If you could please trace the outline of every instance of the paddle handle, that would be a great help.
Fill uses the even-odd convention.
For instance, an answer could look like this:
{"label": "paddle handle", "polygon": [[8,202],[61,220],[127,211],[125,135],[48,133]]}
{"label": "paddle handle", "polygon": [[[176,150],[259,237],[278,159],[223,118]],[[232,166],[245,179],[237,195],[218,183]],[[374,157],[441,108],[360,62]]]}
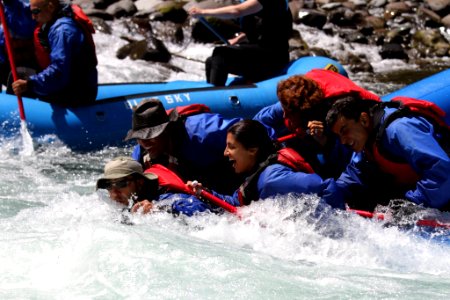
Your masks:
{"label": "paddle handle", "polygon": [[230,45],[229,41],[226,39],[213,28],[204,17],[199,17],[199,21],[206,27],[218,38],[224,43],[227,45]]}
{"label": "paddle handle", "polygon": [[[4,11],[3,1],[0,1],[0,20],[3,26],[4,35],[7,54],[9,59],[11,71],[13,77],[13,81],[15,81],[19,79],[17,73],[16,67],[15,65],[14,54],[12,49],[11,38]],[[25,115],[23,103],[21,96],[17,95],[19,109],[20,119],[25,122]]]}

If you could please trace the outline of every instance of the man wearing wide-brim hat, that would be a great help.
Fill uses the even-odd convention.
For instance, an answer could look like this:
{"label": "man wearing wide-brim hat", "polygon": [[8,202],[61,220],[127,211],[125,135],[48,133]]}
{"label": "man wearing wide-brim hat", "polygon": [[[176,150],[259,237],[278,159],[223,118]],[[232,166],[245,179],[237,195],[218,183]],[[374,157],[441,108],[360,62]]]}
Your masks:
{"label": "man wearing wide-brim hat", "polygon": [[157,137],[163,133],[169,124],[169,117],[163,105],[159,100],[155,99],[151,99],[147,100],[143,100],[136,108],[133,112],[132,129],[128,131],[127,135],[124,140],[129,140],[134,138],[139,139],[152,139]]}
{"label": "man wearing wide-brim hat", "polygon": [[157,99],[142,100],[133,112],[132,126],[124,140],[137,139],[138,145],[133,149],[132,157],[143,165],[144,169],[155,163],[161,164],[176,172],[184,181],[191,180],[199,180],[208,187],[223,193],[232,193],[239,186],[239,182],[224,155],[227,131],[232,125],[241,120],[240,118],[225,119],[219,114],[188,109],[190,113],[186,115],[180,112],[179,106],[168,115],[162,102]]}

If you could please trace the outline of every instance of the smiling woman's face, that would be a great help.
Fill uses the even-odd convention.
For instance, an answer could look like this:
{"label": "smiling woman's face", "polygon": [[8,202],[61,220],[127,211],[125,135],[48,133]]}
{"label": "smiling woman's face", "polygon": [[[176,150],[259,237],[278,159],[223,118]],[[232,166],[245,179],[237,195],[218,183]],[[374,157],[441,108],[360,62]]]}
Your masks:
{"label": "smiling woman's face", "polygon": [[246,173],[251,171],[255,168],[256,160],[257,148],[252,148],[246,149],[241,143],[237,141],[232,133],[227,133],[226,147],[224,153],[224,155],[228,157],[234,169],[237,174]]}

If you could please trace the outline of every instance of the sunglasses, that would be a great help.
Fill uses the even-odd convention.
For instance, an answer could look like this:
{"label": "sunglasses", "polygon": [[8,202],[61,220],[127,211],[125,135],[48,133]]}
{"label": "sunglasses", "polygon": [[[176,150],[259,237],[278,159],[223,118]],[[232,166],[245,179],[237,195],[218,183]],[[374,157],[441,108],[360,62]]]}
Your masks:
{"label": "sunglasses", "polygon": [[123,179],[123,180],[112,182],[110,182],[106,183],[104,188],[109,191],[109,190],[116,189],[121,189],[126,187],[131,180],[129,179]]}
{"label": "sunglasses", "polygon": [[40,8],[36,8],[31,10],[31,14],[35,15],[39,15],[37,14],[41,13],[42,9]]}
{"label": "sunglasses", "polygon": [[37,15],[41,13],[43,8],[49,4],[49,2],[46,3],[39,8],[31,9],[30,11],[32,15]]}

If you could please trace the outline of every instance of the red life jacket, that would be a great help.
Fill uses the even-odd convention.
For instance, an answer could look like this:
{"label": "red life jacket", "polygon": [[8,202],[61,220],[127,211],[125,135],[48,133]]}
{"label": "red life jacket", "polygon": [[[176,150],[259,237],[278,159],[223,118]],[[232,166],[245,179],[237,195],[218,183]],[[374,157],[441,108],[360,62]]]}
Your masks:
{"label": "red life jacket", "polygon": [[386,173],[393,175],[396,183],[406,186],[414,186],[420,178],[418,174],[412,168],[409,164],[402,162],[396,162],[383,155],[383,149],[380,149],[380,142],[387,128],[391,122],[398,118],[408,116],[420,116],[424,117],[433,124],[437,133],[441,135],[440,144],[449,155],[450,151],[450,126],[444,122],[445,112],[434,103],[425,100],[421,100],[412,98],[399,96],[394,98],[389,102],[382,103],[382,107],[392,107],[398,109],[387,117],[384,122],[379,128],[372,149],[373,158],[381,170]]}
{"label": "red life jacket", "polygon": [[[50,54],[51,49],[49,47],[48,36],[48,32],[42,29],[42,25],[37,25],[34,31],[34,41],[35,53],[36,59],[38,64],[42,70],[48,67],[51,63]],[[97,61],[95,49],[95,45],[92,34],[96,32],[92,22],[89,18],[83,11],[80,6],[73,4],[71,6],[73,14],[71,16],[81,28],[88,43],[91,50],[92,59],[95,61],[95,66],[97,63]]]}
{"label": "red life jacket", "polygon": [[286,147],[281,149],[277,151],[278,156],[276,162],[284,165],[289,167],[295,171],[295,172],[299,172],[299,171],[310,174],[315,173],[313,169],[307,161],[297,152],[291,148]]}
{"label": "red life jacket", "polygon": [[[164,192],[182,193],[194,195],[194,192],[187,187],[179,176],[174,172],[168,169],[162,165],[154,164],[149,168],[145,170],[145,173],[152,173],[158,176],[158,182],[160,189],[161,187],[165,188]],[[197,198],[203,201],[207,201],[211,204],[213,204],[222,208],[231,213],[238,214],[236,208],[230,204],[207,191],[203,190],[196,194],[195,192]]]}
{"label": "red life jacket", "polygon": [[253,201],[257,201],[259,196],[257,192],[257,182],[260,175],[263,170],[272,164],[281,164],[286,166],[290,168],[296,172],[302,172],[310,174],[314,173],[314,171],[307,161],[306,162],[302,156],[292,148],[286,148],[288,147],[280,149],[276,154],[271,155],[268,159],[260,164],[258,169],[253,174],[249,176],[246,180],[240,187],[238,193],[238,198],[241,206],[245,205],[249,205]]}
{"label": "red life jacket", "polygon": [[358,98],[379,101],[381,101],[380,97],[369,91],[357,85],[352,81],[348,78],[336,72],[330,70],[318,69],[313,69],[305,74],[305,76],[315,81],[319,86],[322,90],[325,98],[339,98],[343,96],[350,95],[357,95]]}
{"label": "red life jacket", "polygon": [[169,115],[171,120],[181,118],[179,117],[185,118],[194,115],[204,113],[209,113],[211,112],[210,108],[206,105],[202,104],[188,104],[190,105],[181,106],[177,106],[177,107],[166,110],[167,114]]}
{"label": "red life jacket", "polygon": [[152,173],[158,176],[158,180],[159,186],[165,188],[166,191],[177,192],[192,194],[192,193],[179,176],[173,171],[160,164],[154,164],[147,168],[144,173]]}

